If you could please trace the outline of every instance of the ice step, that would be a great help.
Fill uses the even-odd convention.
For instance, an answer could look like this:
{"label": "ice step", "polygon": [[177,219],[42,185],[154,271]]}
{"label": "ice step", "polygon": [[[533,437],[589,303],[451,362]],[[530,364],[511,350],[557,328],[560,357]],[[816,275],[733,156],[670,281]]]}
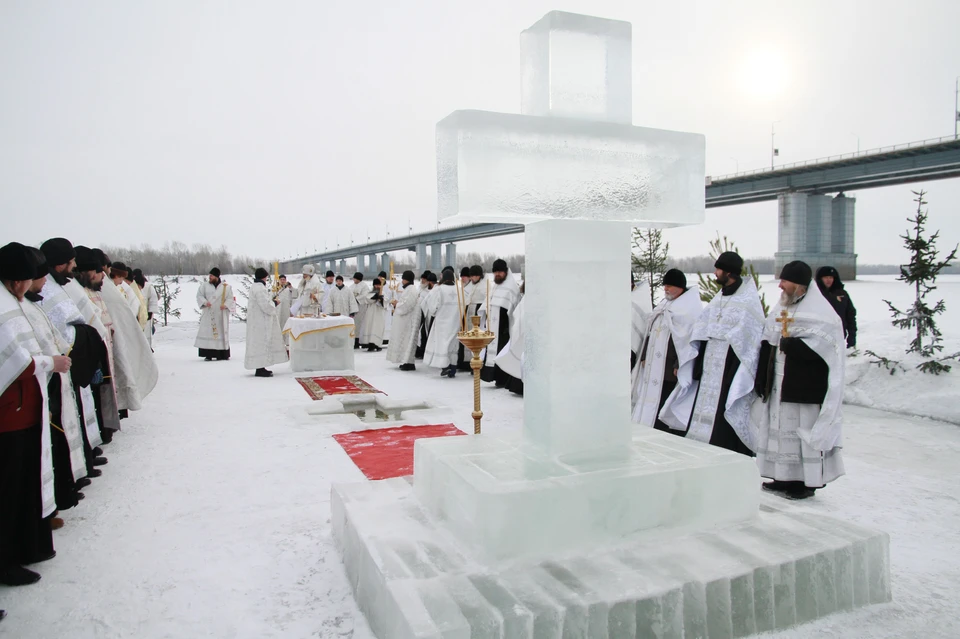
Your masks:
{"label": "ice step", "polygon": [[759,518],[669,539],[638,536],[611,547],[589,547],[553,560],[524,559],[486,564],[453,538],[416,499],[409,481],[392,480],[334,487],[331,502],[334,532],[358,603],[378,637],[535,639],[649,637],[661,639],[734,638],[789,627],[837,612],[890,601],[888,535],[797,509],[765,496]]}

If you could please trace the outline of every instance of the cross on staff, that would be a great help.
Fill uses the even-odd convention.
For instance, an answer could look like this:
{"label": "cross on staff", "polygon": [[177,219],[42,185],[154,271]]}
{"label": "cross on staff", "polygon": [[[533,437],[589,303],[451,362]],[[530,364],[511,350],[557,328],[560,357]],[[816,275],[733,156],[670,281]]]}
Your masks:
{"label": "cross on staff", "polygon": [[789,317],[787,310],[783,309],[780,314],[775,320],[777,323],[781,323],[781,337],[789,337],[788,327],[791,323],[795,322],[795,318]]}

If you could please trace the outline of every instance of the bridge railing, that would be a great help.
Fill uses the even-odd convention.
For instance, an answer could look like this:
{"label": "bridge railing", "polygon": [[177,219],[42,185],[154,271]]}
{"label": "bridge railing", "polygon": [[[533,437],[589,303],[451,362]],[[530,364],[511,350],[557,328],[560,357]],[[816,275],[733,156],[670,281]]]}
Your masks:
{"label": "bridge railing", "polygon": [[945,136],[919,141],[899,144],[861,151],[823,157],[815,159],[778,165],[774,168],[763,168],[717,176],[708,176],[708,185],[720,181],[779,171],[844,160],[853,159],[922,147],[957,141],[957,136]]}

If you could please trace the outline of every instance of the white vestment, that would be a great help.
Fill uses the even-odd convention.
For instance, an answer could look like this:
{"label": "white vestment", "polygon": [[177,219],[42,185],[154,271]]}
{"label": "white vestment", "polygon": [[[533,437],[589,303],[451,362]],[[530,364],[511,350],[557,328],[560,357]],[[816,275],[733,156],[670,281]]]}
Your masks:
{"label": "white vestment", "polygon": [[[229,350],[230,346],[229,337],[229,315],[237,308],[232,287],[222,281],[216,287],[208,281],[199,286],[197,294],[197,303],[201,311],[198,334],[194,346],[199,349],[205,349],[223,351]],[[220,307],[227,306],[226,310]]]}
{"label": "white vestment", "polygon": [[[785,308],[778,302],[767,318],[763,337],[776,351],[773,382],[770,396],[766,402],[756,400],[752,414],[758,428],[757,463],[762,476],[782,481],[803,481],[807,487],[817,488],[845,474],[841,453],[842,443],[842,404],[845,385],[845,339],[841,319],[814,283],[800,301]],[[788,336],[800,339],[828,365],[827,392],[822,404],[805,404],[780,401],[784,376],[785,355],[779,349],[782,324],[777,320],[784,309],[793,321],[788,323]]]}
{"label": "white vestment", "polygon": [[653,311],[650,296],[650,288],[648,282],[642,282],[635,287],[631,294],[631,304],[632,314],[631,351],[639,356],[641,346],[646,336],[649,323],[649,317]]}
{"label": "white vestment", "polygon": [[101,309],[92,302],[86,290],[80,283],[75,280],[71,279],[64,285],[63,289],[74,303],[85,323],[96,329],[105,343],[112,338],[101,320]]}
{"label": "white vestment", "polygon": [[332,294],[336,289],[335,283],[327,283],[325,280],[320,282],[321,298],[320,307],[321,305],[321,312],[325,314],[330,314],[334,312],[333,309]]}
{"label": "white vestment", "polygon": [[109,278],[104,278],[101,293],[103,301],[113,319],[113,352],[115,368],[114,375],[119,409],[139,410],[142,406],[141,402],[154,388],[158,379],[158,371],[152,352],[140,326],[131,313],[118,289]]}
{"label": "white vestment", "polygon": [[41,438],[41,476],[40,474],[42,517],[49,517],[56,509],[48,398],[48,383],[54,367],[53,358],[44,353],[31,326],[18,301],[4,286],[0,286],[0,393],[6,391],[28,367],[32,361],[35,365],[34,373],[42,395]]}
{"label": "white vestment", "polygon": [[[519,286],[509,268],[502,284],[481,281],[479,288],[483,290],[484,299],[479,313],[486,318],[486,330],[494,332],[494,337],[481,356],[484,360],[484,368],[492,368],[495,364],[495,358],[504,344],[499,344],[500,332],[501,309],[506,310],[508,318],[520,300],[520,293]],[[487,309],[486,294],[486,287],[489,283],[490,288],[489,299],[489,309]]]}
{"label": "white vestment", "polygon": [[297,301],[299,305],[298,315],[309,317],[319,315],[321,307],[321,301],[324,294],[321,285],[321,281],[317,276],[313,276],[308,279],[304,276],[298,286],[297,291]]}
{"label": "white vestment", "polygon": [[144,327],[144,333],[147,338],[148,344],[152,345],[153,328],[159,309],[159,299],[153,284],[147,281],[141,292],[146,303],[148,317]]}
{"label": "white vestment", "polygon": [[460,309],[458,292],[456,286],[450,285],[436,285],[428,299],[428,309],[433,320],[424,355],[424,364],[436,368],[446,368],[457,363],[458,344],[457,334],[460,329]]}
{"label": "white vestment", "polygon": [[384,334],[383,338],[384,342],[388,342],[390,338],[392,326],[393,314],[393,306],[389,303],[400,295],[390,287],[398,284],[394,282],[389,282],[382,287],[384,298],[384,306],[386,310],[384,318]]}
{"label": "white vestment", "polygon": [[[423,318],[423,326],[428,340],[433,317],[432,309],[434,308],[433,297],[437,292],[437,284],[432,288],[421,289],[419,297],[419,301],[420,311]],[[419,345],[426,349],[426,341],[423,340],[423,335],[419,335],[423,343]]]}
{"label": "white vestment", "polygon": [[338,314],[344,316],[350,316],[358,312],[359,305],[351,289],[344,286],[341,288],[334,287],[330,294],[330,299],[331,313]]}
{"label": "white vestment", "polygon": [[[75,326],[86,324],[77,306],[64,289],[52,277],[48,277],[44,286],[40,293],[43,299],[38,305],[62,337],[69,350],[75,345],[76,334]],[[96,414],[96,408],[92,388],[88,385],[79,387],[80,395],[81,419],[90,447],[101,445],[102,440]],[[84,300],[89,303],[88,297],[84,296]]]}
{"label": "white vestment", "polygon": [[365,319],[368,307],[366,304],[360,303],[361,298],[368,297],[372,294],[372,286],[363,280],[354,284],[351,291],[358,303],[358,311],[354,318],[355,322],[355,333],[358,337],[363,333]]}
{"label": "white vestment", "polygon": [[[471,317],[479,314],[479,308],[485,301],[484,297],[486,292],[483,280],[479,283],[475,283],[471,280],[464,288],[464,300],[466,316]],[[468,318],[466,322],[468,330],[473,327]]]}
{"label": "white vestment", "polygon": [[276,308],[273,302],[271,293],[262,282],[255,282],[251,287],[248,300],[247,315],[246,349],[244,359],[244,365],[247,370],[253,370],[287,362],[288,357],[276,316]]}
{"label": "white vestment", "polygon": [[[645,351],[643,341],[637,351],[638,361],[634,371],[633,399],[634,403],[633,422],[653,427],[657,421],[665,376],[669,346],[671,338],[677,355],[677,364],[693,361],[698,352],[691,342],[690,337],[694,324],[703,310],[698,287],[692,286],[674,300],[663,299],[649,316],[649,330],[645,338]],[[639,361],[640,355],[645,352],[644,361]]]}
{"label": "white vestment", "polygon": [[[692,343],[705,350],[701,379],[696,383],[692,378],[695,357],[687,361],[681,360],[677,387],[667,400],[659,418],[674,430],[687,431],[686,437],[709,443],[713,431],[717,410],[723,410],[723,415],[744,445],[751,450],[756,450],[756,428],[750,421],[750,408],[755,397],[754,383],[762,333],[765,319],[756,286],[751,277],[745,277],[733,295],[716,294],[703,310],[694,325],[690,338]],[[740,363],[730,386],[724,407],[717,406],[723,391],[722,383],[728,349],[732,349]]]}
{"label": "white vestment", "polygon": [[[104,378],[104,382],[100,387],[101,408],[100,415],[103,428],[120,431],[119,404],[117,389],[118,381],[116,358],[114,352],[114,324],[110,313],[103,299],[102,290],[96,291],[81,286],[80,291],[87,300],[86,305],[78,304],[81,313],[89,325],[98,326],[102,329],[101,337],[106,347],[109,371],[102,371]],[[73,300],[75,291],[69,283],[65,289]],[[89,315],[91,308],[94,312],[93,317]]]}
{"label": "white vestment", "polygon": [[117,287],[120,291],[128,307],[135,318],[139,316],[140,303],[130,283],[123,280]]}
{"label": "white vestment", "polygon": [[[277,307],[277,319],[281,332],[291,315],[291,309],[294,299],[294,293],[291,286],[287,285],[275,296],[279,303]],[[285,345],[289,345],[289,335],[283,332],[282,337]]]}
{"label": "white vestment", "polygon": [[510,328],[510,340],[497,356],[495,362],[500,368],[513,377],[522,380],[523,376],[524,347],[523,326],[524,298],[522,297],[512,313]]}
{"label": "white vestment", "polygon": [[399,299],[394,311],[392,330],[393,337],[389,343],[386,357],[388,361],[400,364],[410,364],[414,363],[420,317],[419,302],[419,292],[416,286],[412,284],[402,290]]}
{"label": "white vestment", "polygon": [[384,323],[386,310],[382,304],[382,299],[377,300],[373,300],[373,290],[367,294],[357,298],[361,308],[366,308],[364,315],[363,326],[359,335],[359,341],[361,345],[367,345],[382,346]]}

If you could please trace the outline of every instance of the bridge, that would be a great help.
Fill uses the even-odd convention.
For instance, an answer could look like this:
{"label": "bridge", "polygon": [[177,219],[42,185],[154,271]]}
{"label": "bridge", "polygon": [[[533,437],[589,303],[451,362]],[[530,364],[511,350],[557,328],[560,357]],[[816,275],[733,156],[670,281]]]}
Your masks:
{"label": "bridge", "polygon": [[[712,208],[775,200],[779,202],[779,249],[776,255],[777,267],[792,259],[803,259],[815,265],[829,262],[838,268],[842,277],[855,278],[856,255],[853,248],[855,199],[844,196],[843,192],[933,180],[960,177],[960,138],[945,137],[822,158],[764,169],[706,178],[705,207]],[[524,225],[487,223],[445,227],[337,249],[282,262],[283,270],[299,269],[303,264],[317,264],[324,270],[346,272],[346,259],[356,259],[359,270],[368,276],[389,268],[389,252],[409,250],[415,252],[418,272],[428,268],[438,270],[447,264],[456,266],[456,242],[523,233]]]}

